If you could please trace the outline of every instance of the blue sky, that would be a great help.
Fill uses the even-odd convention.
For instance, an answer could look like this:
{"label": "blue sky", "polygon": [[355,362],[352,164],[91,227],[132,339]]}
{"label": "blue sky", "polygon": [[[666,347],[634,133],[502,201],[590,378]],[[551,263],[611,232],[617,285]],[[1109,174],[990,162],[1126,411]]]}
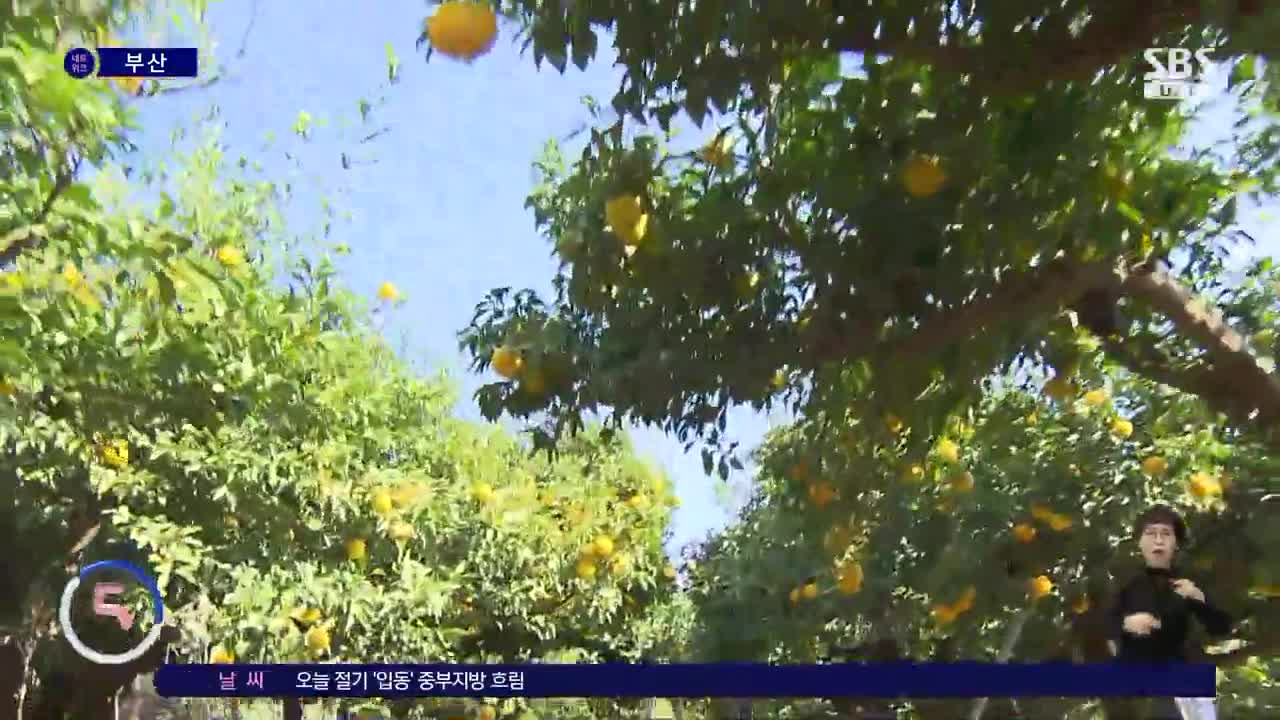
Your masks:
{"label": "blue sky", "polygon": [[[209,88],[140,100],[143,151],[155,159],[167,149],[169,133],[216,105],[220,108],[229,156],[246,154],[262,163],[267,176],[292,179],[299,193],[292,214],[297,231],[317,221],[322,194],[332,197],[338,210],[352,213],[349,221],[335,225],[334,241],[348,242],[353,251],[344,264],[345,281],[371,297],[383,280],[396,283],[408,300],[388,317],[387,333],[407,340],[408,358],[427,367],[449,369],[463,386],[459,414],[478,418],[470,393],[484,380],[464,372],[455,337],[486,292],[496,286],[530,287],[546,293],[556,268],[548,243],[538,236],[523,202],[534,181],[531,164],[548,139],[565,137],[588,121],[583,95],[608,100],[620,77],[607,54],[585,71],[536,70],[530,57],[520,55],[507,27],[492,53],[469,66],[437,56],[425,64],[413,47],[429,9],[421,0],[384,0],[375,4],[309,0],[303,13],[296,3],[266,0],[225,0],[211,4],[210,26],[224,78]],[[668,469],[684,502],[675,519],[673,549],[723,524],[727,517],[715,490],[718,481],[704,476],[699,458],[656,431],[640,430],[634,436],[638,449]],[[770,425],[782,422],[740,410],[731,420],[730,433],[747,447],[756,444]],[[305,146],[289,135],[299,112],[306,111],[322,124]],[[386,88],[385,44],[390,42],[402,61],[400,83]],[[369,126],[354,125],[360,98],[387,98],[374,112]],[[385,125],[388,133],[363,146],[355,142],[369,130]],[[1280,239],[1272,233],[1257,252],[1280,255]],[[1217,117],[1197,136],[1202,140],[1226,125]],[[1263,220],[1255,211],[1247,224],[1261,238]],[[269,132],[281,139],[274,148],[261,150]],[[689,132],[691,142],[712,134],[711,128]],[[340,159],[344,151],[358,162],[344,171]],[[297,163],[285,159],[285,149],[296,155]]]}
{"label": "blue sky", "polygon": [[[492,53],[469,66],[437,55],[427,64],[413,48],[429,8],[422,2],[379,2],[376,12],[331,0],[310,0],[303,14],[288,2],[228,0],[211,4],[210,25],[224,79],[207,88],[136,100],[144,130],[138,142],[152,160],[168,148],[170,131],[219,106],[229,157],[244,153],[263,164],[266,176],[293,179],[297,195],[290,218],[300,232],[317,222],[322,194],[352,217],[335,225],[333,240],[347,242],[354,252],[342,260],[346,283],[371,297],[383,280],[396,283],[408,300],[388,315],[387,335],[407,340],[408,358],[426,367],[450,369],[462,386],[459,414],[479,418],[470,394],[486,380],[465,372],[455,338],[485,294],[496,286],[530,287],[547,293],[557,265],[523,205],[534,178],[531,164],[549,139],[567,137],[590,117],[580,99],[589,94],[607,101],[620,78],[608,59],[579,72],[536,71],[530,57],[521,57],[507,27]],[[656,431],[642,429],[633,435],[637,448],[670,472],[683,503],[675,516],[673,549],[722,525],[727,516],[714,488],[720,481],[705,477],[697,451],[687,457],[680,446]],[[769,421],[749,412],[738,412],[730,429],[748,448],[761,440]],[[299,111],[309,112],[319,125],[311,141],[303,144],[290,134]],[[387,88],[384,45],[390,41],[402,62],[400,83]],[[358,100],[386,97],[366,126],[358,126]],[[367,132],[385,125],[388,133],[367,144],[356,143]],[[347,171],[340,164],[344,151],[357,162]],[[252,16],[244,57],[236,57]],[[279,138],[271,149],[262,151],[268,133]],[[297,163],[284,159],[286,150],[298,157]]]}

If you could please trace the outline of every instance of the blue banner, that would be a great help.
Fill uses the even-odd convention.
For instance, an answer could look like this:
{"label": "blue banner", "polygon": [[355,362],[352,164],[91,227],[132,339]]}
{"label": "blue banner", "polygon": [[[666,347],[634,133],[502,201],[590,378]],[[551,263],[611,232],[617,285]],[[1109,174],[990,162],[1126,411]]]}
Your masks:
{"label": "blue banner", "polygon": [[197,76],[198,64],[198,48],[133,48],[103,47],[97,49],[99,67],[98,76],[105,77],[175,78],[182,77],[193,78]]}
{"label": "blue banner", "polygon": [[785,697],[951,698],[1008,697],[1214,697],[1216,692],[1216,669],[1211,665],[1142,666],[1105,664],[986,664],[982,663],[781,665],[726,663],[720,664],[422,665],[163,665],[154,676],[156,691],[167,697],[630,697],[752,698]]}

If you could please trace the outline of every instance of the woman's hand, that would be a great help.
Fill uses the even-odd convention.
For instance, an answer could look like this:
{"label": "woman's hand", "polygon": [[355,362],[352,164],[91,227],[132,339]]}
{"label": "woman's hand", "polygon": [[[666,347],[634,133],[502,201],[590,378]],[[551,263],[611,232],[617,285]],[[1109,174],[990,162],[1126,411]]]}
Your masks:
{"label": "woman's hand", "polygon": [[1191,581],[1187,579],[1178,579],[1171,582],[1174,591],[1184,598],[1201,602],[1205,602],[1205,596],[1201,590]]}
{"label": "woman's hand", "polygon": [[1140,612],[1126,616],[1123,621],[1123,630],[1131,635],[1144,636],[1148,635],[1154,630],[1160,628],[1161,624],[1158,618],[1149,613],[1144,612]]}

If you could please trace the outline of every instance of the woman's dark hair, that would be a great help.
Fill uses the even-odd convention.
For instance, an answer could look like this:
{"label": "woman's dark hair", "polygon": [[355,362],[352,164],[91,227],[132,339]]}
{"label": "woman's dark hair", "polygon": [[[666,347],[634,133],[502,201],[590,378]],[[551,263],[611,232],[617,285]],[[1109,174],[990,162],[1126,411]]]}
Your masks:
{"label": "woman's dark hair", "polygon": [[1153,506],[1141,514],[1137,519],[1134,526],[1135,537],[1140,537],[1150,525],[1162,524],[1170,526],[1173,530],[1179,547],[1184,546],[1187,536],[1187,529],[1184,521],[1177,511],[1171,507],[1163,504]]}

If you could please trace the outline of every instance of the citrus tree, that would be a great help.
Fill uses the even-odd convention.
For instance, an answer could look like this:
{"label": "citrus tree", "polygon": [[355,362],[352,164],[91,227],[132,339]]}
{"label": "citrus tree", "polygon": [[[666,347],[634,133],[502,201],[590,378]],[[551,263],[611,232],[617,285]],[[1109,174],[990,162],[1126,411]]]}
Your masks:
{"label": "citrus tree", "polygon": [[[124,171],[134,88],[72,80],[61,67],[64,47],[89,40],[133,8],[34,4],[24,15],[0,17],[5,49],[0,54],[5,192],[0,204],[0,524],[7,547],[0,625],[1,718],[109,718],[117,691],[157,664],[168,647],[198,661],[499,661],[657,658],[677,653],[690,614],[671,593],[673,574],[662,549],[673,498],[664,478],[614,436],[584,435],[555,460],[534,458],[510,435],[450,418],[454,401],[448,380],[416,377],[378,336],[360,299],[339,288],[333,252],[296,251],[278,212],[285,190],[224,157],[216,137],[156,173]],[[155,574],[176,626],[150,656],[122,667],[93,666],[72,653],[57,633],[56,600],[75,569],[97,559],[130,559]],[[525,706],[468,703],[464,706],[370,705],[403,718],[468,711],[486,718],[529,711]],[[541,711],[546,716],[592,717],[613,703],[583,703]],[[111,646],[122,638],[81,628],[88,642]],[[388,283],[378,294],[393,303],[399,292]]]}
{"label": "citrus tree", "polygon": [[[504,7],[526,30],[536,58],[587,63],[606,29],[627,73],[613,101],[615,120],[600,119],[580,157],[568,165],[553,156],[539,164],[546,178],[528,202],[564,264],[554,299],[489,298],[463,340],[484,369],[495,345],[507,343],[551,369],[550,391],[534,403],[495,383],[480,395],[490,413],[547,410],[552,432],[572,428],[585,413],[662,425],[681,438],[702,438],[718,446],[728,406],[821,398],[827,372],[854,368],[858,392],[935,421],[954,396],[972,395],[989,372],[1018,356],[1070,364],[1064,349],[1041,346],[1066,320],[1064,309],[1103,338],[1123,337],[1114,355],[1160,381],[1193,392],[1245,430],[1270,438],[1280,413],[1280,383],[1244,335],[1273,326],[1263,317],[1222,319],[1211,298],[1232,283],[1217,272],[1226,251],[1245,239],[1236,217],[1241,205],[1275,196],[1276,65],[1262,61],[1280,15],[1256,2],[1170,2],[1162,6],[1032,2],[1006,8],[924,1],[837,10],[817,1],[778,5],[666,2],[642,13],[622,4],[585,1],[558,4],[513,2]],[[1231,73],[1230,101],[1241,118],[1228,144],[1210,151],[1173,152],[1196,113],[1177,104],[1142,100],[1143,52],[1147,46],[1208,47]],[[724,115],[702,152],[670,148],[662,131],[679,112],[701,124],[711,108]]]}
{"label": "citrus tree", "polygon": [[[644,6],[581,0],[570,3],[503,2],[539,61],[585,66],[607,36],[626,75],[579,156],[567,162],[554,146],[538,164],[544,180],[527,202],[562,262],[553,297],[501,291],[483,300],[461,340],[478,370],[500,375],[477,395],[487,413],[528,418],[546,448],[599,412],[618,428],[629,422],[660,425],[691,448],[701,442],[708,473],[742,468],[726,424],[730,407],[788,404],[807,420],[768,448],[761,494],[739,527],[708,548],[706,658],[815,657],[810,640],[849,640],[851,615],[893,629],[895,654],[931,652],[941,637],[970,657],[1001,654],[1003,637],[1025,634],[1009,654],[1103,656],[1098,626],[1070,613],[1073,636],[1063,631],[1062,608],[1096,604],[1108,581],[1101,572],[1141,503],[1190,492],[1203,543],[1230,548],[1226,569],[1204,568],[1232,608],[1252,618],[1230,663],[1276,654],[1267,626],[1276,560],[1239,550],[1267,547],[1263,514],[1274,507],[1276,485],[1266,460],[1280,445],[1280,377],[1276,376],[1277,279],[1270,261],[1228,273],[1228,258],[1252,240],[1238,222],[1240,209],[1276,199],[1277,69],[1268,59],[1280,13],[1253,2],[963,4],[924,2],[836,7],[826,3],[663,2]],[[1231,77],[1223,100],[1234,122],[1228,141],[1209,149],[1181,149],[1204,107],[1142,100],[1147,47],[1208,47]],[[496,32],[479,4],[445,3],[428,22],[424,39],[443,54],[473,60]],[[863,537],[863,564],[846,572],[819,552],[826,535]],[[678,115],[706,128],[702,149],[678,147],[669,129]],[[836,598],[863,583],[881,589],[805,615],[789,599]],[[1009,391],[1034,377],[1060,407],[1035,412],[1026,393]],[[1241,704],[1260,701],[1253,679],[1269,668],[1255,660],[1233,691]],[[755,635],[728,619],[746,606],[775,619]],[[786,480],[781,457],[805,471]],[[1217,501],[1224,471],[1237,483]]]}
{"label": "citrus tree", "polygon": [[[867,424],[846,413],[815,416],[773,437],[759,453],[762,470],[757,496],[734,528],[707,544],[695,557],[694,592],[699,611],[695,649],[704,658],[793,662],[912,659],[1008,661],[1103,661],[1110,657],[1107,609],[1116,582],[1125,580],[1140,567],[1131,543],[1134,518],[1151,503],[1168,502],[1186,513],[1192,539],[1180,563],[1210,596],[1237,619],[1235,635],[1203,658],[1221,667],[1220,705],[1226,713],[1263,713],[1280,703],[1274,683],[1277,637],[1275,506],[1261,501],[1277,468],[1266,447],[1240,443],[1191,397],[1088,363],[1079,371],[1079,393],[1010,376],[973,411],[953,416],[944,433],[924,443],[913,442],[914,429],[895,418]],[[1083,702],[1040,700],[992,710],[1034,717],[1088,717]],[[918,703],[920,717],[965,718],[969,702]],[[743,615],[758,619],[744,628]]]}

